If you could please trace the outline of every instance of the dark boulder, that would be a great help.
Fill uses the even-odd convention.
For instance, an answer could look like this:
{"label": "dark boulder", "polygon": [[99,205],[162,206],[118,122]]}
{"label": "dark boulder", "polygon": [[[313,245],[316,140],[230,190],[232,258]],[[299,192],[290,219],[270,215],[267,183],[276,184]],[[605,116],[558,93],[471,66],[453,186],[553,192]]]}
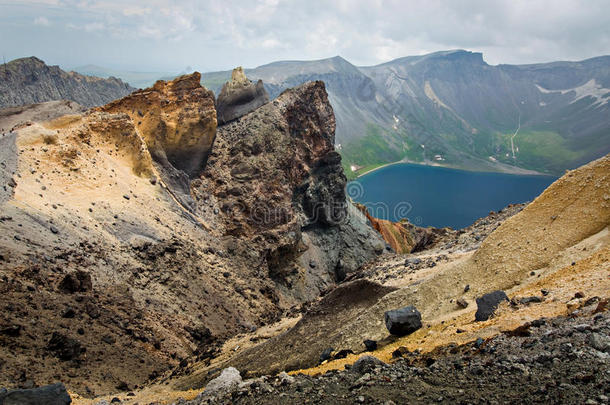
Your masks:
{"label": "dark boulder", "polygon": [[85,292],[92,289],[92,282],[90,274],[85,271],[79,270],[66,274],[59,284],[59,290],[65,293]]}
{"label": "dark boulder", "polygon": [[53,332],[52,336],[47,345],[47,349],[56,353],[57,357],[62,360],[72,360],[78,358],[82,350],[80,342],[76,340],[57,332]]}
{"label": "dark boulder", "polygon": [[56,384],[30,389],[19,389],[10,391],[3,393],[0,392],[0,405],[66,405],[72,403],[71,399],[66,390],[65,386],[61,383],[56,383]]}
{"label": "dark boulder", "polygon": [[385,323],[388,330],[392,335],[403,336],[410,334],[414,332],[422,327],[420,312],[413,306],[408,306],[403,308],[392,310],[385,312]]}
{"label": "dark boulder", "polygon": [[504,291],[496,290],[496,291],[486,294],[481,297],[476,299],[477,309],[475,316],[475,321],[484,321],[489,319],[494,313],[502,301],[508,301],[508,298]]}
{"label": "dark boulder", "polygon": [[321,353],[320,358],[320,363],[321,363],[327,360],[331,359],[331,356],[334,349],[332,348],[327,348]]}
{"label": "dark boulder", "polygon": [[377,341],[368,339],[363,342],[365,346],[367,351],[373,351],[377,349]]}
{"label": "dark boulder", "polygon": [[333,359],[333,360],[346,358],[349,355],[354,353],[352,350],[348,349],[343,349],[334,354]]}
{"label": "dark boulder", "polygon": [[269,95],[265,89],[262,81],[260,80],[255,84],[248,80],[244,73],[242,68],[239,67],[233,70],[231,80],[224,84],[218,97],[216,103],[218,124],[223,124],[236,119],[252,111],[269,102]]}

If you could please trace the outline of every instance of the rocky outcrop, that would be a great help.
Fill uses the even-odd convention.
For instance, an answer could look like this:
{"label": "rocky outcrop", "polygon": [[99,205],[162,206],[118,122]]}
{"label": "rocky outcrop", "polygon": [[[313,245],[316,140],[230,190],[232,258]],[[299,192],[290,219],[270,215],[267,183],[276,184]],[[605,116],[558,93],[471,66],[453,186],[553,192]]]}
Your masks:
{"label": "rocky outcrop", "polygon": [[174,168],[184,172],[191,178],[196,177],[204,167],[215,136],[217,124],[213,93],[200,85],[201,74],[195,73],[179,77],[171,81],[157,81],[153,87],[137,91],[126,97],[100,108],[101,112],[124,113],[129,115],[145,142],[154,160],[165,168]]}
{"label": "rocky outcrop", "polygon": [[373,217],[365,206],[361,204],[356,204],[356,206],[366,217],[372,226],[383,238],[392,249],[398,254],[415,253],[432,247],[450,232],[448,229],[428,228],[419,227],[408,222],[405,218],[399,222],[394,222]]}
{"label": "rocky outcrop", "polygon": [[242,68],[238,67],[233,70],[230,81],[226,82],[223,86],[216,103],[218,115],[218,123],[223,124],[229,122],[242,116],[269,102],[269,96],[263,85],[262,79],[255,84],[248,80]]}
{"label": "rocky outcrop", "polygon": [[221,209],[227,236],[234,239],[249,239],[251,246],[266,254],[261,258],[270,275],[284,293],[300,301],[311,299],[384,250],[385,244],[367,224],[363,215],[346,201],[345,188],[346,180],[341,167],[341,158],[334,150],[334,115],[322,82],[312,82],[287,91],[274,101],[235,121],[219,128],[214,147],[202,178],[193,183],[195,198],[203,201],[210,192],[222,203]]}
{"label": "rocky outcrop", "polygon": [[55,100],[70,100],[87,107],[102,105],[118,98],[125,96],[135,89],[118,79],[113,77],[106,79],[90,76],[86,76],[73,72],[65,72],[57,66],[48,66],[40,59],[32,57],[15,60],[0,66],[0,108],[45,102]]}

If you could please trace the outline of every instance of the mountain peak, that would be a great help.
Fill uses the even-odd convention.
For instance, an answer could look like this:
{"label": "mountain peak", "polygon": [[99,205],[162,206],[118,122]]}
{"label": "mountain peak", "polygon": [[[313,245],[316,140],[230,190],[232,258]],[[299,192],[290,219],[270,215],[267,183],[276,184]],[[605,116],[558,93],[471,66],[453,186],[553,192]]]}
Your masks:
{"label": "mountain peak", "polygon": [[7,63],[10,64],[23,64],[42,65],[46,65],[46,63],[42,60],[34,56],[29,56],[31,57],[25,57],[16,59],[9,62]]}

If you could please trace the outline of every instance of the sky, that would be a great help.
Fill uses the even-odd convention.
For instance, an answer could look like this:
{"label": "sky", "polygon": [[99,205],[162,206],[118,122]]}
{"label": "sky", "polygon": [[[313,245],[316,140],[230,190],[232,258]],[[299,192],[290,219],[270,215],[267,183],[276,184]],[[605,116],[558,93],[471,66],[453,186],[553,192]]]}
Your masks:
{"label": "sky", "polygon": [[400,57],[453,49],[464,49],[481,52],[488,64],[508,63],[513,64],[545,62],[556,60],[578,60],[610,54],[610,0],[418,0],[301,0],[223,0],[9,0],[0,0],[0,52],[7,61],[21,57],[37,56],[49,64],[58,65],[65,69],[90,64],[121,70],[153,72],[180,72],[194,69],[202,71],[228,70],[235,66],[254,67],[277,60],[303,60],[320,59],[339,55],[357,65],[373,65]]}

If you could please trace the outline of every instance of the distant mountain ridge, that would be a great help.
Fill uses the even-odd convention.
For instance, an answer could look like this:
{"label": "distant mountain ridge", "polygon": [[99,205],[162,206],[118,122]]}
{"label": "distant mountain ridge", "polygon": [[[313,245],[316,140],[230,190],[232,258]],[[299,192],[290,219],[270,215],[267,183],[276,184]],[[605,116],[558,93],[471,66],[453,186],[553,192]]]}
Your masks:
{"label": "distant mountain ridge", "polygon": [[[72,68],[71,70],[84,75],[106,78],[114,77],[119,78],[124,81],[137,88],[145,88],[153,85],[158,80],[168,77],[173,77],[177,75],[167,72],[147,72],[131,71],[112,69],[95,65],[89,64]],[[191,71],[180,74],[192,73]]]}
{"label": "distant mountain ridge", "polygon": [[35,57],[29,57],[15,60],[0,66],[0,108],[17,106],[56,100],[70,100],[87,107],[102,105],[131,93],[135,89],[115,76],[105,79],[97,77],[83,75],[75,72],[65,72],[57,66],[48,66],[41,60]]}
{"label": "distant mountain ridge", "polygon": [[[343,156],[347,173],[353,175],[382,164],[403,160],[431,164],[440,164],[478,170],[517,171],[521,168],[556,174],[604,155],[610,151],[610,56],[602,56],[578,62],[557,62],[522,65],[487,65],[481,53],[453,50],[418,56],[408,56],[374,66],[356,67],[340,56],[316,61],[281,61],[246,70],[246,74],[253,80],[262,79],[271,97],[275,97],[285,89],[310,80],[324,80],[337,120],[337,143]],[[203,73],[203,84],[217,92],[231,72]]]}

